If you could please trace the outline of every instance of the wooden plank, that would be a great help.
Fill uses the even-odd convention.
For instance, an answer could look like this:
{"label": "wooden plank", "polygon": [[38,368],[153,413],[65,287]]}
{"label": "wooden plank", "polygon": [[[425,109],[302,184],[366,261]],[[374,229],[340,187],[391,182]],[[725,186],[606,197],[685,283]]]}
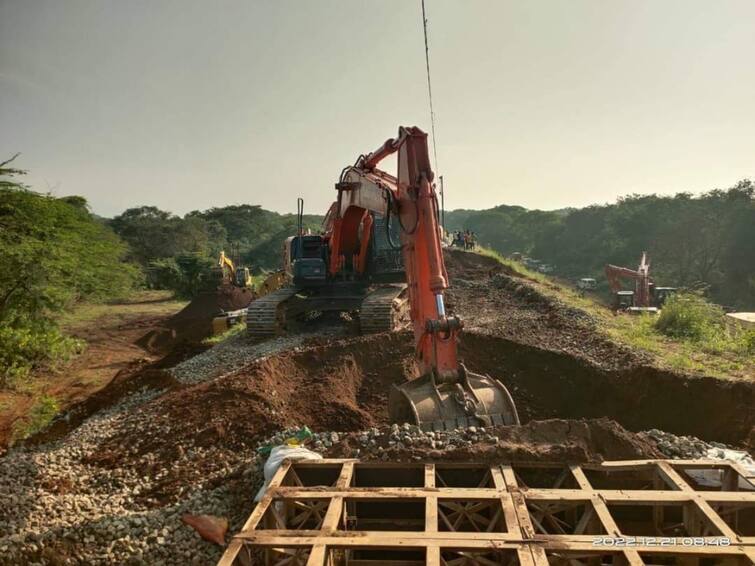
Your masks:
{"label": "wooden plank", "polygon": [[694,491],[692,487],[680,476],[678,472],[671,467],[666,461],[659,461],[657,464],[658,468],[657,468],[660,475],[673,489],[685,492]]}
{"label": "wooden plank", "polygon": [[341,471],[335,485],[339,489],[345,489],[349,487],[351,483],[353,475],[355,462],[353,461],[346,461],[342,465]]}
{"label": "wooden plank", "polygon": [[330,500],[329,505],[321,526],[320,530],[324,532],[337,530],[340,525],[341,519],[343,515],[343,508],[344,502],[342,497],[335,497]]}
{"label": "wooden plank", "polygon": [[530,539],[535,536],[535,532],[524,497],[520,491],[511,492],[512,505],[515,513],[521,536],[525,539]]}
{"label": "wooden plank", "polygon": [[307,561],[306,566],[325,566],[327,557],[327,547],[323,544],[318,544],[313,546]]}
{"label": "wooden plank", "polygon": [[[530,553],[531,551],[532,563],[536,566],[549,566],[550,562],[546,555],[545,549],[539,546],[529,545]],[[520,555],[520,561],[521,559],[521,553]]]}
{"label": "wooden plank", "polygon": [[424,488],[436,488],[436,468],[433,463],[429,463],[425,464],[424,471]]}
{"label": "wooden plank", "polygon": [[513,468],[509,465],[502,465],[500,467],[505,483],[506,489],[510,490],[519,488]]}
{"label": "wooden plank", "polygon": [[[606,501],[619,504],[636,502],[641,503],[672,503],[686,501],[699,497],[707,501],[726,503],[755,503],[755,492],[691,491],[616,490],[598,490],[588,491],[577,489],[553,489],[533,488],[519,491],[526,495],[527,500],[551,500],[556,501],[589,500],[592,493],[600,494]],[[296,486],[281,486],[275,490],[277,498],[294,499],[319,499],[340,496],[355,499],[372,499],[376,500],[388,498],[403,499],[421,498],[430,495],[435,495],[442,499],[487,499],[499,497],[506,492],[493,488],[399,488],[365,487],[344,489],[313,487],[303,488]]]}
{"label": "wooden plank", "polygon": [[[307,547],[316,544],[323,544],[329,547],[390,548],[398,549],[436,547],[452,549],[518,549],[523,544],[530,544],[544,549],[571,550],[587,552],[621,552],[627,549],[612,547],[595,547],[594,536],[584,536],[538,535],[530,540],[508,540],[506,533],[452,533],[446,532],[432,533],[400,531],[352,531],[326,536],[284,536],[290,531],[280,531],[274,532],[256,531],[247,541],[263,547]],[[726,547],[712,545],[696,546],[663,546],[643,544],[638,544],[631,549],[640,552],[650,552],[671,555],[693,555],[710,556],[720,554],[742,554],[744,550],[754,548],[736,544]],[[707,537],[707,541],[719,537]]]}
{"label": "wooden plank", "polygon": [[586,476],[582,470],[579,465],[569,465],[569,469],[577,483],[580,489],[590,491],[592,491],[592,486],[588,480]]}
{"label": "wooden plank", "polygon": [[429,496],[425,498],[425,532],[434,533],[438,531],[438,498],[433,496]]}
{"label": "wooden plank", "polygon": [[[257,504],[247,520],[242,527],[242,531],[248,531],[256,527],[269,506],[273,498],[274,489],[279,487],[291,466],[291,461],[284,461],[280,466],[272,478],[267,490],[261,501]],[[234,538],[226,549],[217,565],[220,566],[231,566],[235,560],[242,545]]]}
{"label": "wooden plank", "polygon": [[696,498],[692,503],[700,513],[703,516],[719,531],[720,535],[729,539],[732,543],[741,542],[739,536],[731,528],[706,501],[701,498]]}
{"label": "wooden plank", "polygon": [[604,500],[598,495],[593,495],[591,498],[591,502],[601,523],[608,534],[614,536],[620,536],[620,530],[610,513]]}
{"label": "wooden plank", "polygon": [[426,547],[426,566],[441,566],[441,559],[440,550],[439,546],[434,545]]}

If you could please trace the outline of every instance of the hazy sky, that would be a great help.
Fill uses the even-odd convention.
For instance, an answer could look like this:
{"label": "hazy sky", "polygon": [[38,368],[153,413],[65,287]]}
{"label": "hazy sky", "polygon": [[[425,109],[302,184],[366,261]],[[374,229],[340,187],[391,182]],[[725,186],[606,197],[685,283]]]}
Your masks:
{"label": "hazy sky", "polygon": [[[295,212],[296,197],[304,196],[308,213],[323,213],[335,194],[333,185],[342,167],[396,134],[399,123],[430,129],[419,0],[329,1],[0,0],[0,159],[20,151],[17,165],[32,171],[28,180],[39,190],[85,195],[97,213],[110,216],[134,205],[151,204],[177,213],[236,203],[255,203],[274,210]],[[439,170],[446,180],[447,208],[484,208],[503,203],[548,209],[609,201],[629,193],[700,191],[731,186],[738,180],[755,175],[755,2],[716,0],[607,0],[495,1],[427,0],[436,117]]]}

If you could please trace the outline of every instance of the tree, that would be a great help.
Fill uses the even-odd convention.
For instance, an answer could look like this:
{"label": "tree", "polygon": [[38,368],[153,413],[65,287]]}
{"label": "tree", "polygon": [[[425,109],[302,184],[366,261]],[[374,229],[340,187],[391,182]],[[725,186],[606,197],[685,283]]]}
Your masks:
{"label": "tree", "polygon": [[65,197],[61,199],[34,192],[16,180],[24,171],[7,167],[7,161],[0,165],[0,326],[2,330],[0,348],[0,374],[3,382],[11,375],[24,375],[34,365],[66,353],[74,345],[59,332],[54,315],[81,300],[103,300],[128,292],[135,280],[138,270],[122,261],[127,249],[114,233],[92,216],[83,197]]}

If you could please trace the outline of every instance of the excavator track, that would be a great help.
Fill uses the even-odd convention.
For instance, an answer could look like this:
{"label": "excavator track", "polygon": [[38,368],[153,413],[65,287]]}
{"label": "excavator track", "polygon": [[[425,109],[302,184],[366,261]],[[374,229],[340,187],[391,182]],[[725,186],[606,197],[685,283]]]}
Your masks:
{"label": "excavator track", "polygon": [[247,309],[247,330],[248,334],[256,338],[266,338],[278,335],[282,332],[285,323],[284,304],[300,290],[298,287],[284,287],[268,294],[252,302]]}
{"label": "excavator track", "polygon": [[362,334],[368,334],[394,330],[401,322],[402,315],[406,312],[408,301],[405,293],[407,286],[402,284],[381,286],[369,293],[362,301],[359,314],[360,325]]}

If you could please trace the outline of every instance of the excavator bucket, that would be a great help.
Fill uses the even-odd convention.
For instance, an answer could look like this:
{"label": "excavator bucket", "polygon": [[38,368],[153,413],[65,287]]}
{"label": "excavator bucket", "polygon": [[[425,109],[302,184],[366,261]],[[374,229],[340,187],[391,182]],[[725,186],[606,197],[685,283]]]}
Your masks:
{"label": "excavator bucket", "polygon": [[389,411],[392,423],[413,423],[428,431],[452,430],[459,427],[478,426],[519,425],[519,418],[512,398],[505,386],[499,381],[488,376],[469,372],[460,364],[460,375],[458,381],[451,383],[436,383],[434,374],[428,374],[392,388],[389,398]]}

